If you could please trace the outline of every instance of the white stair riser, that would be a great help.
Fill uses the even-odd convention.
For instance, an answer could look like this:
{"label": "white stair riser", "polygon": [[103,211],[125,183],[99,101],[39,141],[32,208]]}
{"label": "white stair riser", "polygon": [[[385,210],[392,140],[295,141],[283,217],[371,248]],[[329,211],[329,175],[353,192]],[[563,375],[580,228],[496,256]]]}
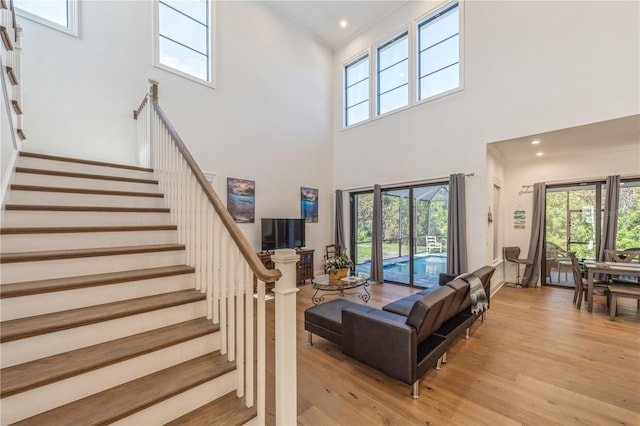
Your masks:
{"label": "white stair riser", "polygon": [[97,179],[78,178],[61,176],[26,173],[19,172],[14,174],[13,184],[28,185],[34,185],[58,187],[92,189],[146,192],[159,192],[157,184]]}
{"label": "white stair riser", "polygon": [[91,395],[136,379],[211,352],[218,350],[220,345],[219,332],[185,342],[96,370],[1,399],[2,424],[9,424]]}
{"label": "white stair riser", "polygon": [[165,208],[165,198],[130,196],[91,194],[68,193],[60,192],[11,190],[8,194],[7,204],[36,205],[79,206],[100,206],[109,207],[113,206],[124,207],[153,208]]}
{"label": "white stair riser", "polygon": [[142,245],[172,244],[177,243],[177,232],[173,230],[160,230],[156,231],[97,232],[59,233],[15,234],[0,236],[0,252],[9,253],[55,250],[116,247]]}
{"label": "white stair riser", "polygon": [[195,274],[190,274],[180,275],[137,281],[91,287],[5,299],[0,302],[1,308],[0,312],[2,321],[21,318],[102,304],[182,290],[190,289],[195,287]]}
{"label": "white stair riser", "polygon": [[237,371],[235,370],[222,376],[159,403],[139,412],[111,424],[113,426],[153,426],[167,423],[200,407],[219,398],[236,389],[237,383]]}
{"label": "white stair riser", "polygon": [[14,210],[7,210],[5,213],[3,226],[8,227],[31,227],[36,226],[40,227],[55,226],[117,226],[170,225],[170,213],[129,212],[86,212]]}
{"label": "white stair riser", "polygon": [[88,325],[4,343],[0,346],[1,354],[2,368],[22,363],[104,342],[198,318],[206,316],[205,301],[200,301],[172,307]]}
{"label": "white stair riser", "polygon": [[185,250],[173,250],[170,251],[116,255],[41,261],[6,263],[2,265],[2,273],[0,278],[1,284],[56,278],[125,271],[136,269],[142,269],[185,264]]}
{"label": "white stair riser", "polygon": [[46,159],[28,157],[20,156],[18,160],[18,167],[69,172],[101,175],[133,178],[142,179],[153,179],[153,172],[145,171],[124,169],[115,167],[109,167],[86,164]]}

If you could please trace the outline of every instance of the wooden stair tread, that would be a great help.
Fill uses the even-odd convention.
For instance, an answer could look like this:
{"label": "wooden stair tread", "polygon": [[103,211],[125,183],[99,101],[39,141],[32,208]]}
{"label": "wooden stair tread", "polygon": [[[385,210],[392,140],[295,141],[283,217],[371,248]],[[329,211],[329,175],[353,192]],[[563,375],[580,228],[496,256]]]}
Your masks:
{"label": "wooden stair tread", "polygon": [[26,157],[58,161],[92,165],[107,167],[118,168],[130,170],[147,171],[152,172],[154,169],[130,165],[97,161],[80,159],[46,154],[35,153],[31,152],[22,151],[18,154],[22,157]]}
{"label": "wooden stair tread", "polygon": [[33,234],[60,233],[69,233],[110,232],[161,231],[167,230],[170,231],[177,230],[177,225],[152,225],[150,226],[85,226],[35,227],[14,227],[0,228],[0,235]]}
{"label": "wooden stair tread", "polygon": [[170,208],[152,208],[130,207],[118,207],[96,206],[79,206],[37,205],[5,204],[5,210],[41,211],[59,211],[92,212],[130,212],[153,213],[170,213]]}
{"label": "wooden stair tread", "polygon": [[121,191],[115,190],[108,190],[62,187],[55,187],[35,185],[31,185],[11,184],[11,190],[18,191],[50,192],[61,193],[87,194],[96,195],[128,196],[140,197],[159,198],[165,197],[162,193],[152,192]]}
{"label": "wooden stair tread", "polygon": [[221,425],[230,426],[239,426],[244,424],[256,417],[257,413],[256,407],[246,408],[244,399],[236,397],[236,392],[232,391],[222,397],[166,424],[165,426],[217,426]]}
{"label": "wooden stair tread", "polygon": [[23,426],[30,425],[63,425],[67,424],[88,425],[101,425],[114,422],[159,402],[232,371],[235,369],[235,363],[226,361],[225,357],[216,352],[197,358],[107,390],[21,421],[14,424]]}
{"label": "wooden stair tread", "polygon": [[56,355],[10,367],[0,370],[2,378],[0,385],[0,396],[5,397],[107,366],[193,339],[219,331],[219,325],[215,325],[203,317],[126,337]]}
{"label": "wooden stair tread", "polygon": [[23,167],[15,167],[15,173],[24,173],[44,175],[69,177],[89,179],[117,181],[135,183],[158,184],[158,181],[154,179],[147,179],[104,175],[84,173],[60,171]]}
{"label": "wooden stair tread", "polygon": [[91,257],[146,253],[184,250],[186,246],[179,244],[160,244],[158,245],[128,246],[86,249],[56,250],[51,251],[29,252],[5,253],[0,253],[0,264],[9,263],[51,260],[70,259]]}
{"label": "wooden stair tread", "polygon": [[0,299],[60,291],[104,285],[171,276],[175,275],[190,274],[195,272],[195,268],[187,265],[176,265],[171,266],[125,271],[81,276],[23,282],[0,285]]}
{"label": "wooden stair tread", "polygon": [[0,323],[0,342],[6,342],[96,323],[180,305],[204,300],[206,296],[199,291],[191,289],[133,299],[64,311],[5,321]]}

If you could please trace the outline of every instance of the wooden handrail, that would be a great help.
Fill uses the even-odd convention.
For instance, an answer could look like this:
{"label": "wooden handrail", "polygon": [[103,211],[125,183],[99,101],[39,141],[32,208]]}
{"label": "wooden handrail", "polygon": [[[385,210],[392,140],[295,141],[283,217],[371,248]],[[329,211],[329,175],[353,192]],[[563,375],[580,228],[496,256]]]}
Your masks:
{"label": "wooden handrail", "polygon": [[204,174],[197,164],[184,143],[160,106],[157,102],[157,85],[153,84],[152,94],[154,92],[152,103],[155,110],[158,114],[196,178],[202,189],[211,203],[254,274],[258,279],[264,282],[275,282],[283,275],[278,269],[272,270],[267,269],[253,250],[245,237],[235,223],[233,219],[207,180]]}
{"label": "wooden handrail", "polygon": [[146,104],[148,100],[149,95],[146,95],[141,102],[139,106],[136,110],[133,111],[133,116],[134,120],[137,120],[137,118],[140,114]]}

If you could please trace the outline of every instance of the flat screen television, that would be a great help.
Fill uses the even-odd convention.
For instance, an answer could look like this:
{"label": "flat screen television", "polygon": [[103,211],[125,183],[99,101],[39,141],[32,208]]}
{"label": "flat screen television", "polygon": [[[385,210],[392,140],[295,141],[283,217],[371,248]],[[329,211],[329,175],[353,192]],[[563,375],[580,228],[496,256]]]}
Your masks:
{"label": "flat screen television", "polygon": [[305,246],[305,220],[301,219],[261,218],[262,251],[270,251],[283,248],[301,248]]}

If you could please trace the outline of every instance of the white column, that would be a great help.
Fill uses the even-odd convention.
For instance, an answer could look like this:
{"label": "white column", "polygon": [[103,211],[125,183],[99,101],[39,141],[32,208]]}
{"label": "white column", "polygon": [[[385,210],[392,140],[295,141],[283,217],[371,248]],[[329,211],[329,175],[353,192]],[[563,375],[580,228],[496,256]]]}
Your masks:
{"label": "white column", "polygon": [[296,293],[298,289],[296,288],[297,264],[299,257],[293,249],[276,250],[271,258],[275,264],[275,268],[279,269],[282,273],[282,277],[276,282],[274,291],[275,295],[275,365],[276,397],[276,425],[295,425],[297,421],[297,375],[296,352]]}

